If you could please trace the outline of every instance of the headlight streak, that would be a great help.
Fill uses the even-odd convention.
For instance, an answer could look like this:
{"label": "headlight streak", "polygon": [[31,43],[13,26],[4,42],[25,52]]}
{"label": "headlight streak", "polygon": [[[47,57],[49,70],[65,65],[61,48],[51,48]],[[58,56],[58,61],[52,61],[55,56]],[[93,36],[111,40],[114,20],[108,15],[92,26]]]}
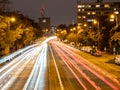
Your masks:
{"label": "headlight streak", "polygon": [[[18,75],[22,72],[24,68],[27,64],[34,56],[36,51],[34,50],[32,53],[31,51],[27,57],[28,58],[29,58],[20,68],[15,74],[16,75],[13,75],[10,79],[2,88],[2,90],[4,90],[8,89],[11,84],[15,81]],[[32,55],[32,56],[31,57],[31,55]]]}
{"label": "headlight streak", "polygon": [[[28,64],[28,62],[30,62],[31,59],[34,57],[36,53],[38,53],[40,50],[38,48],[35,48],[32,51],[28,53],[28,55],[26,55],[26,58],[23,59],[26,60],[25,63],[21,67],[15,74],[13,74],[13,76],[10,79],[9,81],[7,81],[7,83],[2,87],[2,90],[5,90],[8,89],[10,85],[11,86],[12,83],[16,80],[17,77],[23,70],[25,66]],[[27,60],[26,59],[27,59]],[[2,86],[2,85],[1,85]]]}
{"label": "headlight streak", "polygon": [[[31,88],[28,88],[31,86],[29,86],[31,81],[35,83],[31,83],[35,85],[33,89],[34,90],[42,90],[38,88],[42,88],[44,86],[43,82],[44,84],[44,76],[47,62],[47,52],[48,48],[47,43],[43,43],[42,46],[42,50],[37,59],[32,71],[25,85],[24,86],[23,90],[27,90]],[[37,81],[32,81],[32,79],[36,80]],[[37,77],[34,76],[38,75],[37,76]]]}
{"label": "headlight streak", "polygon": [[[42,81],[43,84],[44,80],[45,79],[40,77],[42,77],[42,70],[45,74],[44,70],[45,72],[47,61],[46,63],[47,59],[46,56],[47,58],[47,50],[48,50],[47,46],[48,48],[47,43],[46,44],[45,42],[44,47],[41,53],[42,53],[39,59],[42,61],[38,63],[40,63],[39,69],[40,67],[37,80],[35,85],[34,90],[40,90],[38,86],[39,85],[39,81]],[[43,80],[41,80],[42,78]]]}
{"label": "headlight streak", "polygon": [[2,79],[5,75],[11,71],[16,67],[18,66],[16,65],[19,65],[24,59],[28,57],[29,54],[27,55],[21,59],[18,63],[13,66],[3,74],[0,76],[0,79]]}
{"label": "headlight streak", "polygon": [[[77,59],[78,55],[77,57],[76,54],[71,51],[70,50],[66,48],[64,51],[67,53],[69,52],[69,55],[73,58],[74,58],[75,61],[79,63],[86,68],[95,75],[103,81],[109,86],[115,90],[118,90],[118,88],[117,88],[109,82],[104,78],[98,74],[90,68],[85,64],[84,64]],[[57,46],[59,47],[58,44]],[[63,49],[63,48],[62,47],[62,49]]]}
{"label": "headlight streak", "polygon": [[[14,59],[14,60],[0,69],[0,74],[2,71],[8,68],[8,67],[11,66],[15,61],[18,61],[18,62],[21,60],[26,56],[26,54],[28,54],[31,51],[34,50],[34,48],[31,49],[25,52],[21,55]],[[19,60],[19,61],[18,60]]]}
{"label": "headlight streak", "polygon": [[[36,65],[38,62],[40,55],[41,54],[39,54],[35,64],[31,73],[29,77],[24,86],[23,90],[27,90],[27,88],[32,78],[33,74],[35,74],[35,70],[37,67],[37,65]],[[42,49],[42,46],[39,48]],[[37,70],[36,69],[36,71],[37,71]]]}

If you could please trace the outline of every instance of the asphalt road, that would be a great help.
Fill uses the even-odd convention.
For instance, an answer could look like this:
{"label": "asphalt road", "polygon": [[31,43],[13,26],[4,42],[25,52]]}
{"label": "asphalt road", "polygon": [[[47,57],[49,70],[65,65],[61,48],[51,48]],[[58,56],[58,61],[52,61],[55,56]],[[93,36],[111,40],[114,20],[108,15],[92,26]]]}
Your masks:
{"label": "asphalt road", "polygon": [[87,60],[83,58],[75,52],[76,49],[65,44],[57,40],[52,40],[47,43],[45,42],[42,44],[32,48],[26,51],[20,55],[15,58],[0,69],[0,90],[120,90],[120,83],[114,79],[110,77],[99,68],[98,67],[96,68]]}

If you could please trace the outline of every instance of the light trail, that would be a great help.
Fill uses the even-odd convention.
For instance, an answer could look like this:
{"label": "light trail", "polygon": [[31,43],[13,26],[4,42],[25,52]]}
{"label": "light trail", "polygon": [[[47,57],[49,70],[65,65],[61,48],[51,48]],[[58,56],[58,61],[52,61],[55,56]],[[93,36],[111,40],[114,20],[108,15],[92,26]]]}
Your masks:
{"label": "light trail", "polygon": [[[28,87],[31,80],[34,74],[35,75],[37,73],[37,69],[35,68],[37,68],[37,64],[39,60],[39,58],[41,54],[39,54],[35,64],[31,73],[27,81],[24,86],[23,90],[27,90]],[[42,45],[41,48],[42,50]],[[35,80],[36,80],[36,79],[35,78]]]}
{"label": "light trail", "polygon": [[59,82],[61,89],[62,90],[64,90],[64,88],[61,78],[57,65],[54,57],[53,52],[50,46],[50,50],[53,58],[54,63],[57,73]]}
{"label": "light trail", "polygon": [[[90,72],[97,76],[101,80],[106,83],[107,85],[110,86],[111,88],[115,90],[119,90],[116,86],[112,85],[113,84],[107,81],[104,77],[100,76],[98,73],[95,72],[94,70],[93,70],[91,68],[87,66],[87,64],[84,64],[82,61],[82,60],[79,60],[80,58],[79,59],[77,54],[75,55],[75,53],[72,52],[73,50],[72,51],[67,48],[65,48],[65,46],[64,46],[62,44],[60,45],[60,43],[54,43],[54,46],[57,45],[57,47],[61,48],[65,52],[74,60],[78,63],[85,67],[86,69],[89,70]],[[57,50],[56,51],[59,53],[61,52]],[[60,58],[63,58],[65,60],[63,57],[65,57],[65,55]],[[72,61],[71,64],[72,64],[72,66],[74,66],[74,64],[72,64]],[[59,54],[60,57],[62,54]],[[64,47],[64,48],[61,48],[61,47]],[[76,69],[77,69],[77,66]],[[61,51],[62,52],[62,51]],[[69,60],[69,59],[68,59]],[[96,88],[97,89],[97,88]]]}
{"label": "light trail", "polygon": [[42,89],[44,86],[44,77],[46,69],[47,64],[46,66],[47,62],[47,52],[48,48],[47,43],[44,43],[42,46],[42,50],[38,57],[34,66],[31,74],[30,75],[30,76],[27,81],[25,85],[24,86],[23,90],[42,90]]}
{"label": "light trail", "polygon": [[[59,55],[61,57],[64,63],[66,64],[67,67],[69,68],[69,69],[75,77],[81,86],[83,87],[84,90],[88,90],[87,88],[79,78],[76,73],[74,72],[73,69],[70,67],[70,65],[67,63],[67,60],[69,61],[70,60],[70,58],[66,57],[66,55],[58,47],[56,47],[57,49],[56,50]],[[92,81],[88,80],[88,77],[87,77],[82,73],[82,75],[87,81],[89,81],[90,84],[92,84],[96,88],[96,90],[99,90],[99,88],[93,84],[93,82]],[[74,66],[73,64],[70,62],[70,64],[72,64]],[[80,70],[77,69],[81,73]],[[66,60],[66,59],[68,59]]]}
{"label": "light trail", "polygon": [[[13,66],[7,69],[7,71],[1,75],[2,75],[0,79],[1,79],[6,76],[7,77],[7,73],[9,77],[9,74],[11,73],[12,76],[11,75],[9,79],[6,78],[7,79],[7,82],[4,85],[1,85],[0,89],[1,88],[1,90],[5,90],[8,89],[10,85],[11,86],[13,82],[15,81],[18,75],[23,71],[24,67],[28,64],[28,62],[30,62],[32,58],[33,59],[34,55],[36,55],[36,53],[38,53],[39,52],[39,49],[37,48],[32,49],[31,51],[29,50],[27,52],[26,56],[23,55],[24,57],[22,58],[22,60],[19,60],[19,62],[16,62],[16,64]],[[12,75],[12,72],[14,69],[19,69],[16,72],[14,72],[14,74]],[[24,63],[22,63],[24,61]],[[22,66],[20,66],[22,64]],[[19,66],[21,67],[19,68]],[[14,60],[12,62],[13,62]],[[8,73],[10,73],[8,74]],[[21,56],[22,56],[22,55]],[[17,58],[16,58],[17,59]],[[5,78],[4,79],[5,79]]]}
{"label": "light trail", "polygon": [[[40,68],[38,72],[38,77],[35,85],[34,90],[38,90],[37,89],[40,90],[41,88],[39,89],[39,82],[42,78],[43,76],[42,75],[42,71],[45,73],[46,66],[47,62],[46,63],[47,59],[46,56],[47,58],[47,53],[48,47],[46,42],[44,45],[43,53],[42,51],[43,54],[41,54],[40,59],[41,60],[42,60],[40,64]],[[42,88],[43,86],[44,86],[43,84]],[[44,75],[44,74],[43,73],[43,75]],[[41,84],[41,83],[40,82],[40,84]]]}
{"label": "light trail", "polygon": [[[86,64],[99,72],[103,75],[108,78],[112,81],[116,83],[120,86],[120,82],[114,77],[112,76],[114,75],[111,75],[105,71],[104,71],[94,64],[85,59],[79,55],[74,53],[75,56],[82,59],[81,61],[85,60],[83,61],[86,63],[88,63]],[[79,52],[79,50],[70,46],[67,45],[61,42],[58,43],[60,44],[64,47],[66,47],[66,49],[73,51],[74,51],[77,52],[75,51]],[[55,43],[56,43],[56,42],[55,41]]]}
{"label": "light trail", "polygon": [[[66,63],[66,65],[68,61],[81,75],[93,86],[96,90],[100,90],[101,89],[97,86],[96,86],[94,82],[90,80],[90,78],[85,75],[87,74],[85,74],[76,66],[75,66],[71,60],[71,58],[66,56],[64,53],[59,50],[60,54],[58,55],[62,55],[64,56],[61,56],[65,58],[63,59]],[[57,48],[57,50],[58,50],[58,49]],[[67,66],[68,66],[68,65],[67,64]]]}
{"label": "light trail", "polygon": [[[80,61],[75,55],[76,54],[71,51],[67,49],[63,50],[66,51],[69,55],[71,55],[72,58],[74,58],[74,60],[82,65],[86,68],[88,69],[86,70],[89,70],[91,72],[103,81],[108,85],[115,90],[120,90],[118,88],[113,85],[104,78],[90,68],[85,64]],[[68,52],[69,52],[70,53],[68,53]]]}
{"label": "light trail", "polygon": [[30,52],[35,49],[33,48],[25,52],[21,55],[16,58],[11,62],[0,69],[0,74],[2,72],[9,67],[15,63],[20,61],[22,59]]}
{"label": "light trail", "polygon": [[[29,50],[26,52],[28,55],[24,55],[20,57],[22,57],[21,60],[20,60],[10,68],[4,73],[5,74],[0,75],[0,80],[2,78],[11,71],[16,67],[18,66],[16,65],[18,65],[27,57],[28,57],[29,54],[28,54],[28,52],[31,53],[29,52],[35,49],[30,50],[32,49]],[[9,68],[7,67],[11,65],[11,63],[9,64],[1,69],[0,68],[0,72],[1,72],[7,68]]]}
{"label": "light trail", "polygon": [[[33,57],[34,56],[30,57],[30,55],[29,56],[29,60],[28,60],[23,64],[22,65],[20,68],[21,69],[17,71],[10,79],[2,88],[2,90],[6,90],[10,87],[7,86],[11,86],[11,85],[16,79],[18,75],[22,72],[24,68],[27,64],[29,61],[30,63],[30,61]],[[30,54],[34,54],[35,53],[30,53]]]}
{"label": "light trail", "polygon": [[23,60],[24,62],[24,59],[28,57],[30,54],[29,54],[25,56],[17,63],[13,65],[15,66],[13,66],[6,71],[5,73],[0,76],[0,80],[1,79],[11,71],[17,67]]}

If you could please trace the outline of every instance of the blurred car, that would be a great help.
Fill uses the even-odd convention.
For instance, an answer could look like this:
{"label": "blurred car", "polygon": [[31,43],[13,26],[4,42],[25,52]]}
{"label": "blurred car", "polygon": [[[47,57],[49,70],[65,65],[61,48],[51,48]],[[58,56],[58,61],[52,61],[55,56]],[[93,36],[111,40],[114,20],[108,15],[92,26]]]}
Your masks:
{"label": "blurred car", "polygon": [[120,65],[120,55],[116,55],[115,58],[115,63],[119,65]]}
{"label": "blurred car", "polygon": [[102,56],[102,52],[99,50],[93,50],[95,49],[91,50],[90,54],[96,56]]}
{"label": "blurred car", "polygon": [[95,54],[94,52],[93,55],[98,56],[102,56],[102,52],[100,50],[96,50]]}
{"label": "blurred car", "polygon": [[89,46],[84,46],[80,49],[85,52],[90,53],[90,51],[93,49]]}

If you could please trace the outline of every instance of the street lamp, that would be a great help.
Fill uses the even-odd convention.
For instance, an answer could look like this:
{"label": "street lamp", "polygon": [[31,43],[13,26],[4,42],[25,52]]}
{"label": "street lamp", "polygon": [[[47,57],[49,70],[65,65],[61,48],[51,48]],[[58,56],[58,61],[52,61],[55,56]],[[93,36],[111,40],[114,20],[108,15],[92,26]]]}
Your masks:
{"label": "street lamp", "polygon": [[116,25],[118,24],[118,19],[116,14],[111,14],[110,17],[110,21],[113,21],[111,22],[115,21]]}
{"label": "street lamp", "polygon": [[16,18],[12,17],[10,19],[9,17],[8,23],[8,27],[10,31],[11,22],[15,22],[16,20]]}
{"label": "street lamp", "polygon": [[99,31],[100,28],[99,21],[95,19],[93,20],[93,24],[97,25],[97,28],[98,38],[97,42],[98,46],[99,49],[99,45],[100,33],[100,29]]}
{"label": "street lamp", "polygon": [[87,27],[87,26],[86,22],[83,26],[86,27]]}
{"label": "street lamp", "polygon": [[5,47],[5,54],[8,54],[10,50],[10,46],[9,46],[11,42],[10,41],[10,33],[11,27],[10,29],[11,23],[11,22],[15,22],[17,20],[13,17],[9,18],[8,17],[6,24],[7,22],[7,29],[8,29],[6,33],[7,35],[8,40],[7,38],[8,42],[7,40],[8,45]]}
{"label": "street lamp", "polygon": [[16,20],[16,18],[12,17],[11,20],[11,22],[15,22]]}

